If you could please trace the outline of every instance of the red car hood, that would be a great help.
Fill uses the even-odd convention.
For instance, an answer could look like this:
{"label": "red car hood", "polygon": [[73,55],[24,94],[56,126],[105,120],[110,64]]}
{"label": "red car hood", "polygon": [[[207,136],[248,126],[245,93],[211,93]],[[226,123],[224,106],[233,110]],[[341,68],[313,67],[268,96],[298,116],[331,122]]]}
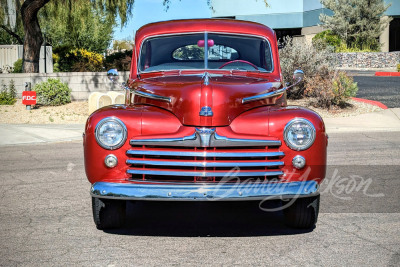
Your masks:
{"label": "red car hood", "polygon": [[[242,104],[242,98],[275,90],[281,86],[279,79],[270,79],[241,76],[221,75],[181,75],[177,76],[166,76],[137,80],[131,85],[138,90],[149,93],[163,96],[167,96],[171,98],[171,103],[164,102],[135,95],[134,104],[147,104],[157,106],[169,110],[180,120],[183,125],[200,126],[227,126],[240,114],[255,107],[275,103],[276,98],[272,98],[259,101],[255,101],[247,104]],[[212,112],[212,116],[201,116],[200,113],[203,107],[209,107]]]}

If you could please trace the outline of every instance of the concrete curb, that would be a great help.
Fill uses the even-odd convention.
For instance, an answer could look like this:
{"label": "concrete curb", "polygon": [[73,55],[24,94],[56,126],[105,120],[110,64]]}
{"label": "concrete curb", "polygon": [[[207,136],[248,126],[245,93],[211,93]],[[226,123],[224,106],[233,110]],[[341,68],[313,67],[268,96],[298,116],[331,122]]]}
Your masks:
{"label": "concrete curb", "polygon": [[382,103],[378,101],[371,100],[360,98],[352,97],[351,99],[358,102],[366,103],[372,105],[377,106],[383,109],[388,109],[388,107]]}

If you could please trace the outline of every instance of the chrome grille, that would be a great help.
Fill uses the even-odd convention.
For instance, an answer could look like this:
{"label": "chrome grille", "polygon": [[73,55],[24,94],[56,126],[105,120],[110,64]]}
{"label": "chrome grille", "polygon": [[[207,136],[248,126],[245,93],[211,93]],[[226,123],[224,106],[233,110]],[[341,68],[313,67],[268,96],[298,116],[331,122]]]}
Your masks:
{"label": "chrome grille", "polygon": [[279,146],[275,146],[223,147],[188,147],[145,145],[135,145],[131,143],[133,147],[126,153],[128,157],[126,161],[129,167],[127,171],[132,180],[159,181],[211,182],[218,182],[224,177],[230,176],[235,177],[234,182],[238,179],[247,179],[251,178],[264,180],[277,179],[283,174],[281,169],[284,164],[282,160],[284,153],[279,150]]}

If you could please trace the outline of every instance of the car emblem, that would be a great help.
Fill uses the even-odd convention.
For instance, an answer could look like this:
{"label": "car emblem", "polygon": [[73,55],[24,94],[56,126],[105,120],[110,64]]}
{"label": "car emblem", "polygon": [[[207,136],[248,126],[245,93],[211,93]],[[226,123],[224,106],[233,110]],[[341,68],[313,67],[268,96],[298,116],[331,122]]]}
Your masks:
{"label": "car emblem", "polygon": [[209,147],[210,145],[211,136],[215,133],[215,128],[196,128],[196,132],[197,134],[200,138],[200,143],[201,147]]}
{"label": "car emblem", "polygon": [[213,116],[213,112],[211,108],[212,107],[207,106],[203,106],[201,109],[200,114],[198,115],[203,116]]}

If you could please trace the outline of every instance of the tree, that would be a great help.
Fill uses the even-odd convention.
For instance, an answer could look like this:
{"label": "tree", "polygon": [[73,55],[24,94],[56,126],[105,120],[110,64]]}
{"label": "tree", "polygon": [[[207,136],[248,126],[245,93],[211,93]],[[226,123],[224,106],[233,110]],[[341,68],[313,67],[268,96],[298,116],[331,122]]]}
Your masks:
{"label": "tree", "polygon": [[102,10],[97,9],[90,1],[82,0],[75,0],[66,8],[58,3],[53,1],[49,2],[43,9],[39,17],[40,24],[45,34],[46,42],[51,44],[56,49],[66,47],[70,49],[75,48],[82,48],[92,52],[103,53],[109,45],[112,39],[113,29],[116,24],[116,19],[109,20]]}
{"label": "tree", "polygon": [[384,0],[320,0],[323,5],[335,13],[331,16],[324,14],[320,14],[320,19],[323,24],[323,27],[330,29],[344,41],[348,47],[352,47],[360,49],[367,47],[375,50],[379,50],[380,46],[378,38],[390,21],[390,19],[383,17],[385,11],[388,9],[389,5],[385,5]]}
{"label": "tree", "polygon": [[[0,0],[1,5],[0,10],[0,19],[4,19],[9,13],[10,7],[9,3],[13,1],[15,5],[22,3],[20,10],[21,19],[24,30],[24,47],[23,66],[24,72],[39,72],[39,62],[40,48],[43,42],[43,38],[38,18],[39,12],[50,0]],[[75,0],[57,1],[57,3],[53,0],[52,2],[62,8],[69,10],[76,4],[91,4],[98,13],[94,13],[93,16],[99,15],[103,16],[104,22],[113,22],[118,15],[121,20],[121,27],[125,24],[132,11],[134,0]],[[8,34],[12,36],[20,42],[22,39],[18,34],[11,30],[9,30],[8,24],[0,24],[0,28]],[[69,22],[73,22],[73,16],[68,17]],[[70,27],[74,23],[69,23]]]}
{"label": "tree", "polygon": [[114,40],[113,43],[113,50],[119,51],[119,52],[123,50],[133,50],[133,46],[134,42],[129,40],[130,39],[126,39],[122,40]]}
{"label": "tree", "polygon": [[23,44],[23,27],[21,17],[21,15],[19,11],[21,7],[23,0],[0,0],[0,44]]}
{"label": "tree", "polygon": [[[62,22],[67,24],[65,35],[73,35],[72,40],[82,44],[86,41],[91,38],[90,34],[93,29],[100,35],[109,36],[109,33],[100,27],[93,27],[96,20],[96,16],[99,16],[103,24],[114,23],[117,16],[121,19],[121,27],[125,25],[132,11],[134,0],[64,0],[66,1],[48,0],[0,0],[0,21],[5,21],[5,18],[10,15],[9,8],[15,6],[17,11],[20,10],[20,20],[22,23],[24,31],[24,38],[23,42],[24,46],[23,67],[24,72],[39,72],[39,62],[40,48],[43,42],[43,37],[39,22],[39,18],[41,15],[40,11],[49,3],[47,11],[43,12],[43,18],[47,18],[47,20],[42,20],[42,23]],[[0,41],[2,36],[6,36],[7,42],[11,42],[11,38],[14,38],[18,43],[22,43],[21,34],[9,27],[9,23],[0,24],[1,35],[0,33]],[[83,30],[79,28],[75,22],[80,20],[81,25],[85,25],[85,17],[75,16],[69,13],[65,20],[58,20],[56,11],[65,13],[65,10],[70,11],[74,10],[87,13],[81,13],[89,16],[88,27]],[[100,44],[95,46],[94,50],[100,49],[107,41],[106,37]],[[163,3],[167,11],[171,0],[164,0]],[[92,5],[94,12],[88,13],[88,5]],[[50,37],[50,41],[56,42],[58,37]],[[211,0],[206,0],[211,9]],[[51,25],[47,27],[51,33],[51,27],[57,25]],[[86,37],[80,38],[86,33]],[[267,0],[264,1],[268,7]],[[18,21],[19,13],[16,17]],[[73,34],[74,30],[76,34]]]}
{"label": "tree", "polygon": [[24,27],[25,34],[24,38],[23,53],[23,72],[28,73],[39,73],[39,65],[40,49],[43,42],[42,32],[41,31],[37,15],[39,11],[44,5],[51,0],[25,0],[21,7],[21,15]]}

